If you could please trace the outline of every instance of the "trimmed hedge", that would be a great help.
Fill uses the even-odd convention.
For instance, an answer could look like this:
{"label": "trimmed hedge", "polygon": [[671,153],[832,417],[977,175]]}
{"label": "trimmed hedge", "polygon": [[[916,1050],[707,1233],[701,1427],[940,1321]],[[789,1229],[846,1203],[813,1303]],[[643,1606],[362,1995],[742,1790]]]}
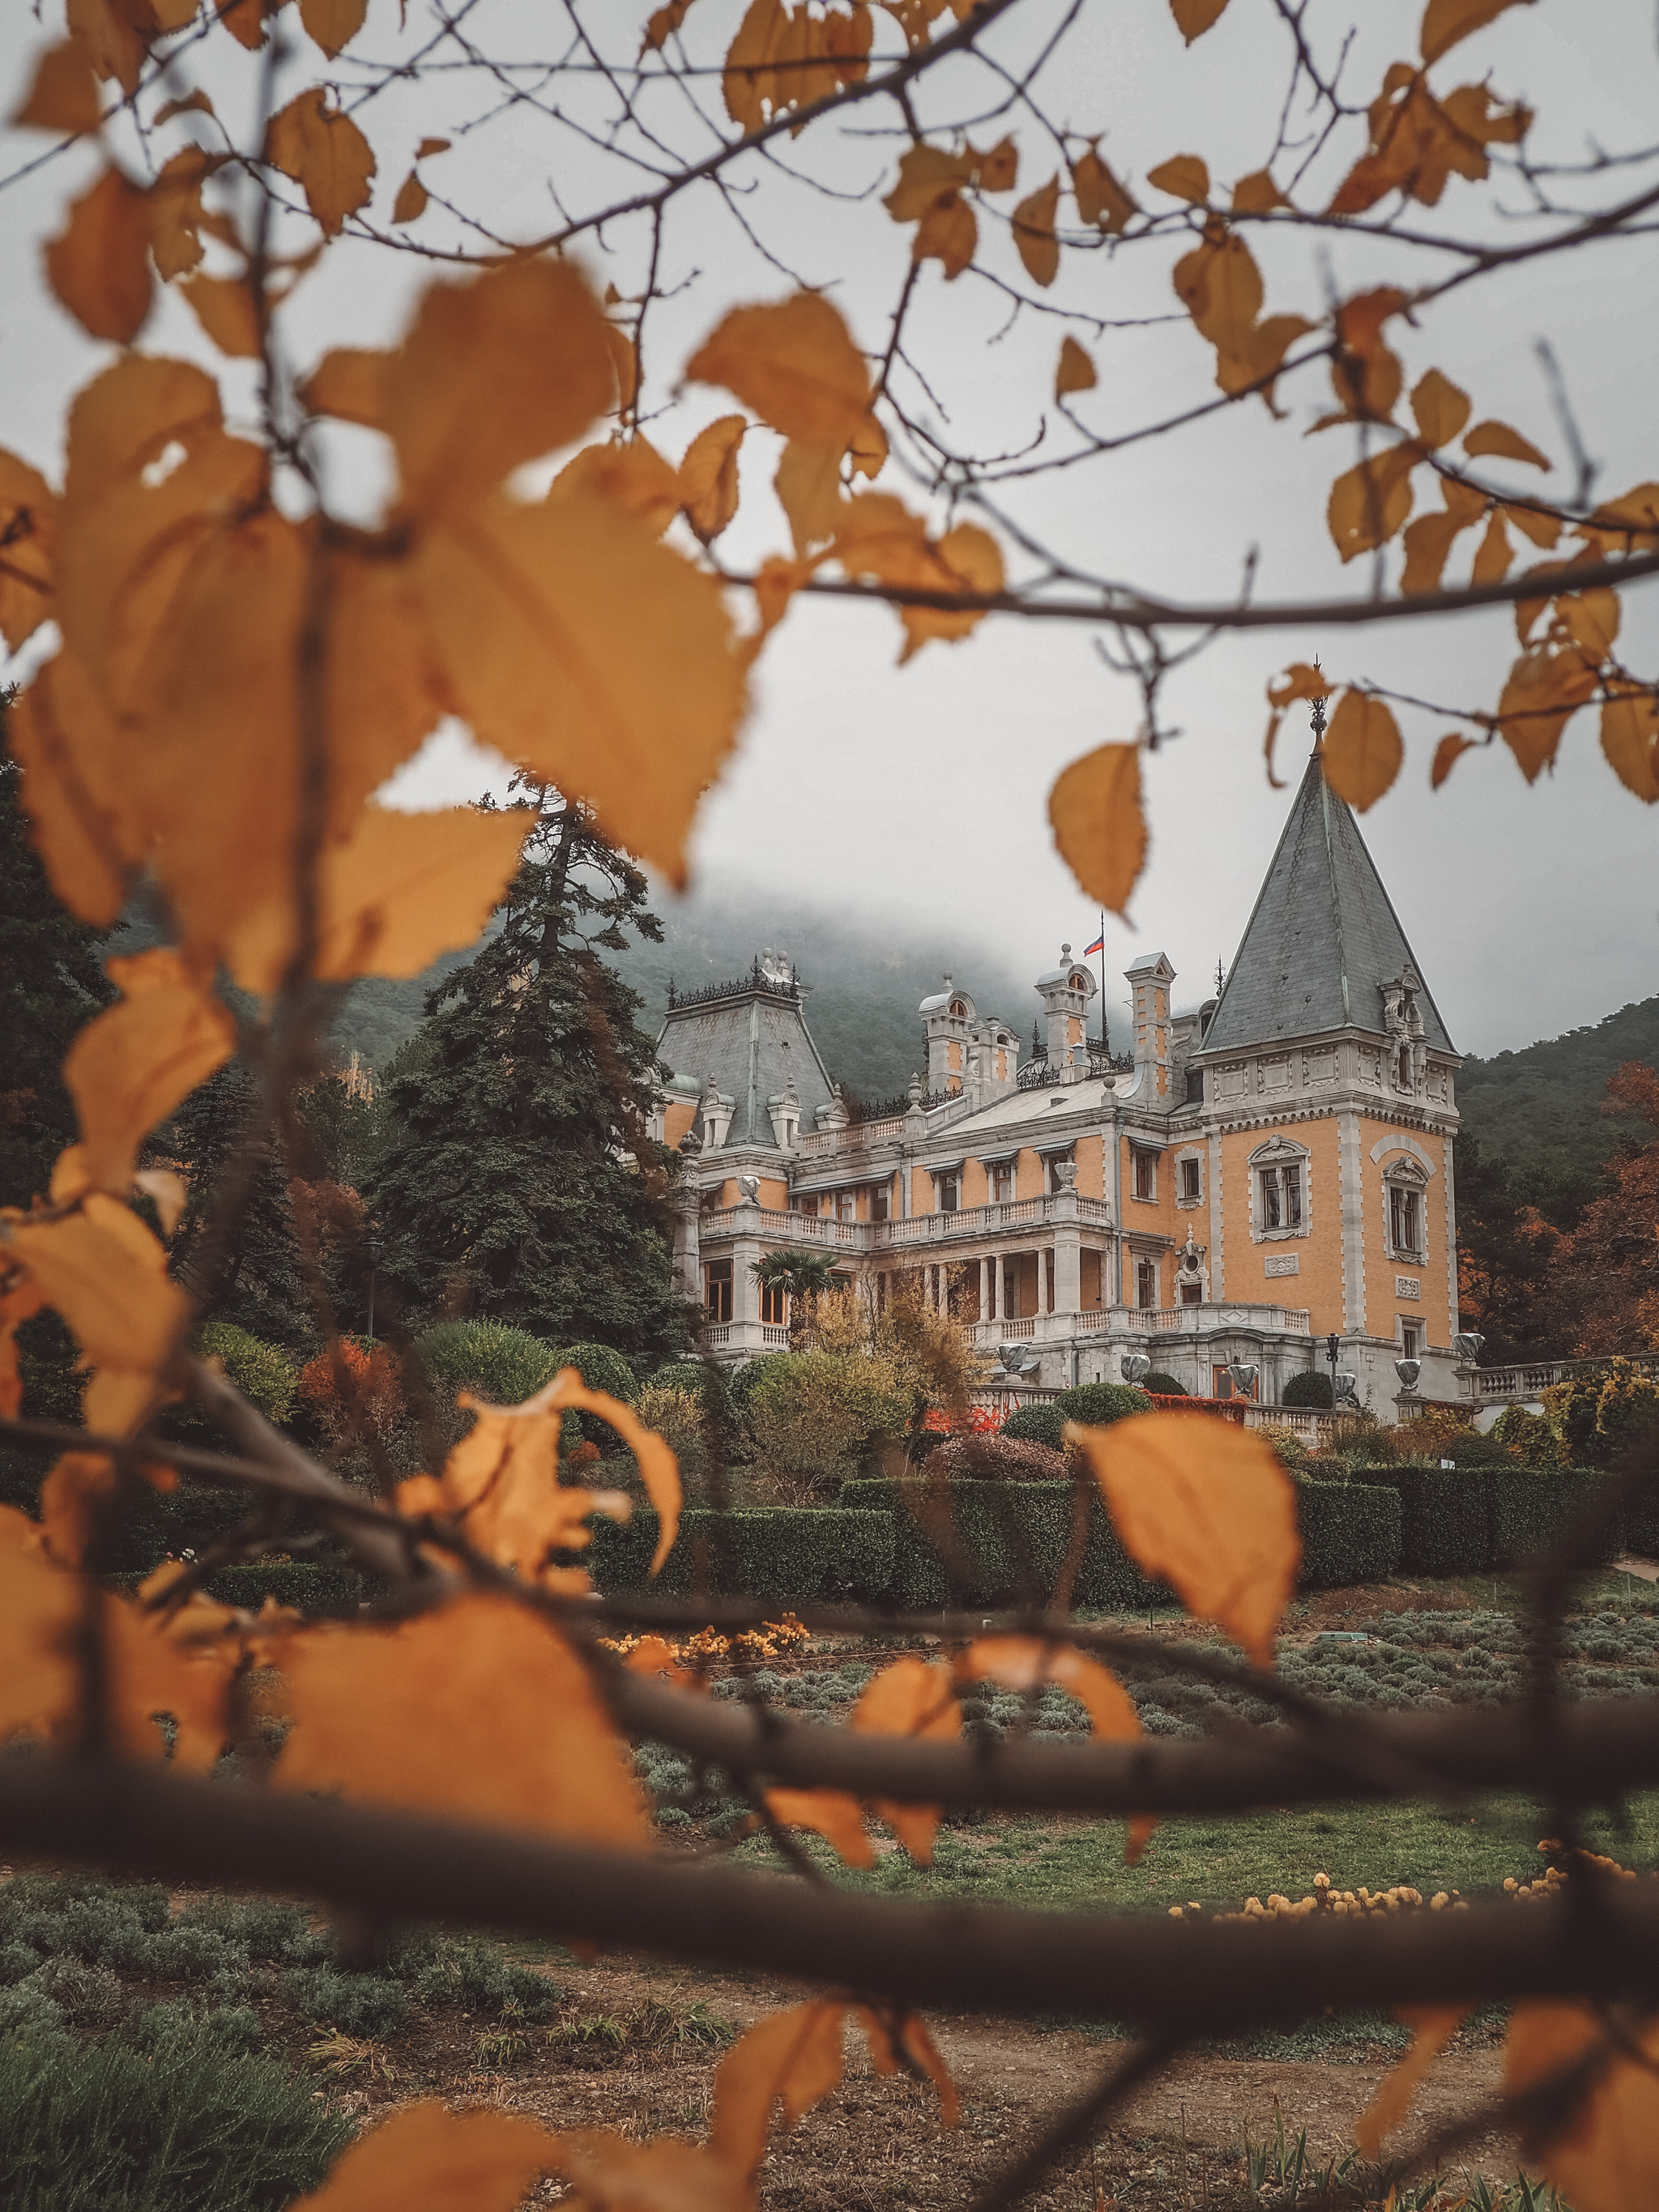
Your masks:
{"label": "trimmed hedge", "polygon": [[1039,1401],[1018,1409],[1006,1419],[1000,1433],[1012,1441],[1037,1443],[1056,1450],[1061,1449],[1066,1418],[1055,1403]]}
{"label": "trimmed hedge", "polygon": [[[963,1480],[946,1485],[911,1478],[902,1481],[857,1480],[842,1485],[842,1501],[856,1508],[880,1508],[890,1516],[895,1534],[894,1571],[888,1596],[902,1608],[942,1607],[957,1599],[977,1606],[1031,1595],[1046,1599],[1054,1588],[1071,1543],[1074,1494],[1072,1484]],[[1123,1611],[1173,1601],[1165,1586],[1150,1582],[1125,1553],[1097,1496],[1090,1496],[1090,1536],[1073,1589],[1073,1604]]]}
{"label": "trimmed hedge", "polygon": [[1086,1425],[1097,1426],[1153,1410],[1152,1400],[1145,1390],[1132,1385],[1105,1383],[1082,1384],[1063,1391],[1052,1402],[1066,1419]]}
{"label": "trimmed hedge", "polygon": [[[1569,1521],[1587,1506],[1607,1478],[1597,1473],[1576,1469],[1536,1470],[1515,1467],[1508,1470],[1483,1469],[1488,1492],[1492,1565],[1508,1569],[1529,1564],[1553,1545]],[[1622,1547],[1626,1533],[1621,1516],[1608,1531],[1598,1550],[1595,1564],[1608,1565]]]}
{"label": "trimmed hedge", "polygon": [[1304,1547],[1299,1586],[1315,1590],[1385,1580],[1400,1570],[1402,1551],[1402,1506],[1400,1493],[1384,1486],[1297,1480],[1295,1486],[1298,1528]]}
{"label": "trimmed hedge", "polygon": [[651,1586],[666,1594],[688,1595],[699,1587],[711,1594],[745,1594],[785,1605],[819,1599],[872,1600],[888,1589],[895,1576],[895,1525],[891,1513],[838,1506],[832,1508],[740,1508],[726,1513],[696,1508],[681,1514],[679,1535],[654,1584],[647,1572],[659,1525],[654,1510],[636,1510],[628,1524],[596,1522],[591,1547],[574,1558],[589,1569],[597,1587],[606,1594]]}
{"label": "trimmed hedge", "polygon": [[471,1389],[496,1405],[517,1405],[544,1386],[557,1370],[560,1358],[552,1346],[517,1327],[496,1322],[472,1320],[442,1322],[426,1331],[416,1341],[412,1348],[430,1386],[453,1398],[463,1389]]}
{"label": "trimmed hedge", "polygon": [[1157,1396],[1185,1397],[1191,1395],[1184,1385],[1167,1372],[1154,1370],[1146,1373],[1139,1387],[1149,1395]]}
{"label": "trimmed hedge", "polygon": [[[1567,1522],[1585,1505],[1603,1477],[1583,1470],[1532,1470],[1511,1462],[1506,1466],[1477,1465],[1451,1469],[1407,1464],[1355,1469],[1354,1483],[1395,1489],[1401,1503],[1403,1572],[1439,1577],[1519,1567],[1548,1549]],[[1598,1564],[1608,1564],[1620,1547],[1626,1531],[1615,1522],[1598,1550]]]}
{"label": "trimmed hedge", "polygon": [[364,1574],[349,1566],[305,1561],[238,1563],[219,1569],[206,1583],[207,1593],[222,1603],[257,1612],[268,1598],[313,1617],[353,1618],[369,1593]]}
{"label": "trimmed hedge", "polygon": [[1316,1370],[1308,1370],[1291,1376],[1281,1393],[1280,1403],[1285,1407],[1330,1411],[1334,1403],[1333,1388],[1330,1377]]}

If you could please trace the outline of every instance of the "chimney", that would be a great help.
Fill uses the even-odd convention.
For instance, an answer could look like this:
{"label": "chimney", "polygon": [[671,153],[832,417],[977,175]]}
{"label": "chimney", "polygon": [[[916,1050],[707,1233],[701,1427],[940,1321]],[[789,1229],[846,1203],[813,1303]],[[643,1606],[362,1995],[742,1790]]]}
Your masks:
{"label": "chimney", "polygon": [[1124,973],[1131,988],[1135,1079],[1133,1095],[1139,1100],[1167,1109],[1171,1103],[1171,1059],[1170,989],[1176,973],[1164,953],[1145,956]]}

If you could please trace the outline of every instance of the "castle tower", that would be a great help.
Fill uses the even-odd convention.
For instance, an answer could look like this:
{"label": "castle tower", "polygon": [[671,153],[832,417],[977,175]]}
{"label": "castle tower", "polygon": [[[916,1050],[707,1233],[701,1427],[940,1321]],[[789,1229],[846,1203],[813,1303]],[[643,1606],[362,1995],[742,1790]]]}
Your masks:
{"label": "castle tower", "polygon": [[955,987],[948,972],[944,977],[944,990],[924,1000],[917,1009],[923,1021],[927,1054],[927,1091],[939,1094],[961,1091],[968,1073],[969,1052],[977,1018],[976,1004],[969,994]]}
{"label": "castle tower", "polygon": [[[1043,1004],[1046,1023],[1046,1057],[1048,1066],[1059,1076],[1064,1072],[1087,1073],[1087,1010],[1098,988],[1085,963],[1073,959],[1071,944],[1062,944],[1060,965],[1037,976],[1035,987]],[[1080,1066],[1073,1058],[1079,1048],[1083,1055]]]}

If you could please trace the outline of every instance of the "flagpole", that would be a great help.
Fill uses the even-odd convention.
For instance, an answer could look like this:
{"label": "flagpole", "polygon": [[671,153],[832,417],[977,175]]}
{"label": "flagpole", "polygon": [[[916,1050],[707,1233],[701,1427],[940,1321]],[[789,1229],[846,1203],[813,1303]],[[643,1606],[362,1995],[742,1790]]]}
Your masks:
{"label": "flagpole", "polygon": [[1099,930],[1101,974],[1101,1001],[1102,1044],[1103,1054],[1109,1050],[1106,1006],[1106,970],[1104,931],[1104,915],[1103,908],[1100,911]]}

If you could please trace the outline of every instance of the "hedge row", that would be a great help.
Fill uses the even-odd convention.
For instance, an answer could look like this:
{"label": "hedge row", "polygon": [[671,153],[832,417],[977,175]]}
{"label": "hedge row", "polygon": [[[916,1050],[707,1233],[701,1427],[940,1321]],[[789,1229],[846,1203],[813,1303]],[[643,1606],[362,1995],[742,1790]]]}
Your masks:
{"label": "hedge row", "polygon": [[1296,1483],[1297,1517],[1303,1547],[1301,1587],[1319,1589],[1383,1581],[1399,1571],[1402,1556],[1402,1506],[1399,1494],[1385,1487],[1307,1480]]}
{"label": "hedge row", "polygon": [[[1401,1501],[1401,1570],[1407,1573],[1447,1576],[1521,1567],[1547,1551],[1565,1523],[1588,1503],[1606,1477],[1577,1470],[1535,1470],[1521,1468],[1468,1467],[1454,1470],[1426,1465],[1398,1465],[1355,1469],[1353,1485],[1392,1490]],[[1628,1531],[1617,1521],[1607,1532],[1598,1557],[1603,1565],[1617,1555]]]}
{"label": "hedge row", "polygon": [[[681,1514],[679,1535],[653,1587],[670,1595],[744,1594],[784,1605],[821,1600],[869,1601],[882,1595],[895,1579],[895,1525],[891,1513],[838,1508],[740,1508],[726,1513],[694,1508]],[[589,1549],[572,1556],[588,1568],[599,1589],[606,1594],[644,1588],[649,1581],[649,1565],[659,1526],[655,1510],[639,1508],[625,1525],[598,1521]]]}
{"label": "hedge row", "polygon": [[268,1598],[311,1616],[344,1618],[354,1616],[370,1593],[364,1574],[349,1566],[326,1563],[290,1561],[238,1563],[219,1569],[205,1584],[207,1594],[222,1603],[257,1612]]}
{"label": "hedge row", "polygon": [[[1075,1493],[1070,1483],[900,1480],[868,1480],[844,1483],[841,1496],[848,1505],[880,1510],[890,1518],[895,1535],[894,1577],[888,1596],[901,1607],[914,1609],[940,1607],[957,1600],[973,1606],[1049,1596],[1072,1544]],[[1120,1610],[1171,1602],[1166,1588],[1149,1581],[1125,1553],[1096,1495],[1088,1495],[1089,1534],[1073,1589],[1073,1603]]]}

